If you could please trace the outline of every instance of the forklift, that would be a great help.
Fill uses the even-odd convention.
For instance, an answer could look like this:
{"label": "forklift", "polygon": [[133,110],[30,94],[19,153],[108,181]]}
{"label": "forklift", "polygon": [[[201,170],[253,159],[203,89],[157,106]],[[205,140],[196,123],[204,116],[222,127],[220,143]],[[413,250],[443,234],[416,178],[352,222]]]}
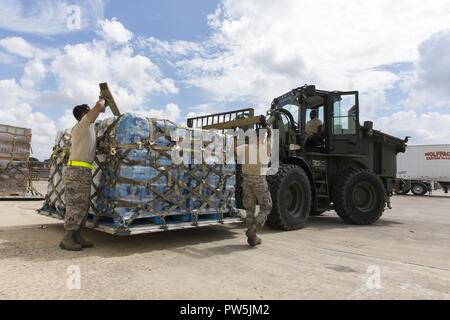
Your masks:
{"label": "forklift", "polygon": [[[215,130],[245,129],[263,127],[279,130],[279,167],[276,173],[267,177],[273,202],[273,209],[267,220],[269,226],[278,230],[296,230],[304,227],[309,216],[317,216],[334,209],[340,217],[348,223],[356,225],[371,225],[380,219],[386,207],[390,208],[390,198],[396,190],[401,190],[401,181],[396,178],[396,158],[398,153],[404,153],[409,138],[400,139],[374,129],[372,121],[367,121],[360,125],[358,91],[327,91],[319,90],[313,85],[305,85],[274,99],[265,117],[255,116],[254,109],[250,108],[190,118],[187,122],[188,127]],[[312,140],[304,130],[313,110],[323,124]],[[239,205],[242,209],[240,179],[238,172],[236,191]]]}

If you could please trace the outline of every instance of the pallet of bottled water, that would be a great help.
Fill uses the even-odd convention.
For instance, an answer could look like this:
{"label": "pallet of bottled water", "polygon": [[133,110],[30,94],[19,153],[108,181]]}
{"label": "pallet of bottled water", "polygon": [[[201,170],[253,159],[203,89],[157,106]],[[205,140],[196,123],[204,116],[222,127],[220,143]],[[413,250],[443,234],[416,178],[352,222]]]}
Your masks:
{"label": "pallet of bottled water", "polygon": [[[127,113],[119,117],[110,118],[96,123],[97,141],[97,152],[93,172],[89,212],[86,225],[91,228],[118,235],[128,235],[152,232],[240,222],[239,211],[236,204],[236,166],[233,156],[233,137],[221,133],[181,127],[168,120],[152,119],[131,113]],[[44,204],[39,213],[61,219],[65,217],[64,187],[63,174],[70,155],[70,129],[57,135],[52,157],[48,190]]]}

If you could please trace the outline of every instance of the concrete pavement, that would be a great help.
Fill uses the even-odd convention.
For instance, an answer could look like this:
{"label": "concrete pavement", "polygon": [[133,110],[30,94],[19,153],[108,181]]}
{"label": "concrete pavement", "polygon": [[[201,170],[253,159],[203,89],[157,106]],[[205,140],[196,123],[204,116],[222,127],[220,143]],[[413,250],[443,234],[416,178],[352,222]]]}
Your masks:
{"label": "concrete pavement", "polygon": [[[127,299],[381,299],[450,299],[450,197],[405,197],[397,196],[392,199],[394,210],[388,210],[376,225],[364,227],[351,226],[344,223],[332,211],[321,217],[312,217],[304,230],[289,232],[279,232],[267,228],[262,234],[263,246],[254,249],[248,248],[245,241],[244,230],[240,225],[168,232],[124,238],[119,238],[91,230],[85,232],[87,238],[95,242],[96,247],[76,253],[62,251],[57,247],[64,231],[61,222],[38,215],[33,211],[41,206],[42,202],[0,202],[0,299],[106,299],[110,298]],[[80,271],[80,288],[78,291],[71,275]]]}

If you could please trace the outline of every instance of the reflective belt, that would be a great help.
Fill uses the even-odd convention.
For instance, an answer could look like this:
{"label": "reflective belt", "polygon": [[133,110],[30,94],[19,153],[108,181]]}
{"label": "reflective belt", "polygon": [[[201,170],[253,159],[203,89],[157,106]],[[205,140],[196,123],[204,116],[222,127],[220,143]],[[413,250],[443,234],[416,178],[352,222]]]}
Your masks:
{"label": "reflective belt", "polygon": [[91,170],[93,170],[93,165],[89,163],[85,162],[75,161],[70,160],[68,163],[68,166],[76,167],[80,167],[87,168]]}

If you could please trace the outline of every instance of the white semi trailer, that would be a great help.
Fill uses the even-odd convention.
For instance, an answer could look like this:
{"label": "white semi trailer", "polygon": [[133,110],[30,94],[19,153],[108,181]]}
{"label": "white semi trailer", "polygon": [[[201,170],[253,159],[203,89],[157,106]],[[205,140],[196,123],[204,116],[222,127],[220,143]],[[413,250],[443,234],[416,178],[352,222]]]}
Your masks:
{"label": "white semi trailer", "polygon": [[402,190],[397,190],[396,194],[406,194],[411,191],[414,195],[424,195],[432,190],[433,183],[439,183],[447,194],[450,187],[450,145],[415,145],[407,147],[406,152],[397,156],[397,175],[403,182]]}

